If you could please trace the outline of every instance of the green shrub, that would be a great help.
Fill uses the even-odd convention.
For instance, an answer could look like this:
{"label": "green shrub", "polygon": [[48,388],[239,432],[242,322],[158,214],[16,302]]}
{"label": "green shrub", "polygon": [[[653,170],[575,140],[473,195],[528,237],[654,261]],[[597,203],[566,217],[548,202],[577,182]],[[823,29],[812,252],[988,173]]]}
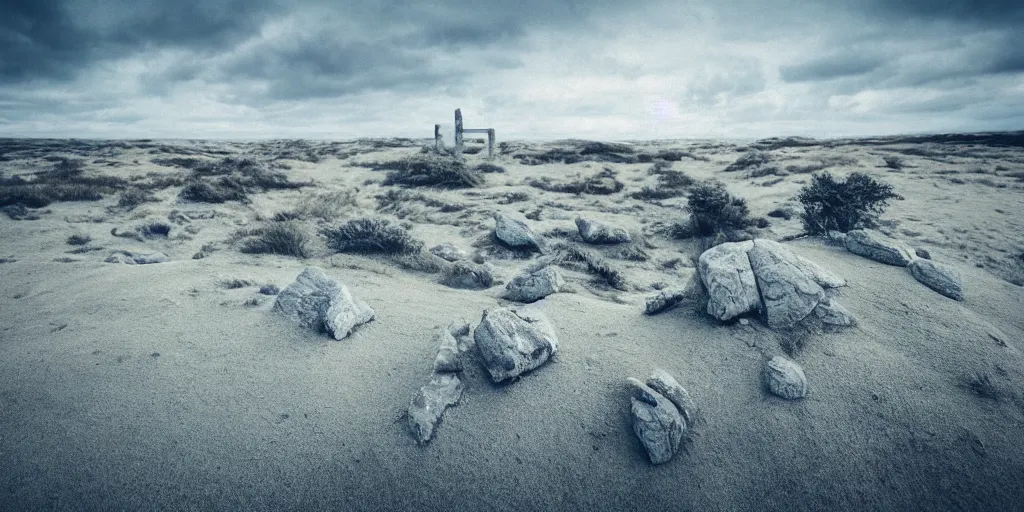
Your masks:
{"label": "green shrub", "polygon": [[722,182],[715,180],[709,180],[697,185],[690,190],[687,199],[687,209],[690,214],[691,233],[696,236],[710,236],[722,234],[728,234],[734,231],[744,229],[751,225],[748,208],[745,200],[729,194]]}
{"label": "green shrub", "polygon": [[404,228],[391,224],[387,219],[369,218],[362,218],[349,221],[334,229],[326,229],[321,232],[327,237],[327,246],[338,252],[404,254],[419,252],[423,246],[423,242],[416,240]]}
{"label": "green shrub", "polygon": [[810,183],[800,190],[797,197],[804,209],[802,218],[806,231],[811,234],[822,234],[833,230],[845,232],[862,227],[874,226],[878,217],[888,205],[889,199],[903,199],[894,192],[892,186],[878,181],[862,173],[852,173],[844,180],[836,180],[828,171],[813,176]]}

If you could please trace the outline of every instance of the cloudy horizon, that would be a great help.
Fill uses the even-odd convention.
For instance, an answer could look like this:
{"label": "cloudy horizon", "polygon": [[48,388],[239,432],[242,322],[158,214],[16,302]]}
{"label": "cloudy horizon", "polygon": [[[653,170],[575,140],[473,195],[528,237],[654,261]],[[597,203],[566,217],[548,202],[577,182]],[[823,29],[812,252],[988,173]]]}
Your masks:
{"label": "cloudy horizon", "polygon": [[0,137],[159,138],[282,138],[431,137],[436,122],[450,139],[453,110],[461,107],[467,127],[496,128],[499,139],[616,139],[749,138],[796,135],[818,137],[1024,130],[1024,47],[1017,36],[1024,25],[1024,3],[997,0],[948,2],[871,0],[672,2],[667,0],[546,2],[542,0],[417,2],[354,0],[341,5],[321,0],[139,1],[127,4],[105,0],[0,0]]}

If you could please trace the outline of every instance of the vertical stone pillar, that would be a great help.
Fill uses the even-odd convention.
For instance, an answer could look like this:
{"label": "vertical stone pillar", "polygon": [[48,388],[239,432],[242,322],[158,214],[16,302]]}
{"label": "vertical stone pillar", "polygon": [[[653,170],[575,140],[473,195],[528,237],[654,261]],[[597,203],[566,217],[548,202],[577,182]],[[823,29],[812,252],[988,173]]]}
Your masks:
{"label": "vertical stone pillar", "polygon": [[434,128],[435,150],[441,151],[442,147],[442,142],[440,130],[440,125],[435,123]]}
{"label": "vertical stone pillar", "polygon": [[461,156],[463,145],[463,121],[461,111],[461,109],[455,109],[455,152],[456,156]]}
{"label": "vertical stone pillar", "polygon": [[495,131],[492,127],[492,129],[488,129],[488,157],[489,159],[493,158],[493,154],[495,138]]}

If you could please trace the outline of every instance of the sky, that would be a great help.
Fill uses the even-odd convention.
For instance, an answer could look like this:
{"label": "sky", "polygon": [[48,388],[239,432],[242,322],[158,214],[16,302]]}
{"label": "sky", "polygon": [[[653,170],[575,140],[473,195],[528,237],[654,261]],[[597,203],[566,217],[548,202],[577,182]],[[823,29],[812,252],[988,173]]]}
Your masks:
{"label": "sky", "polygon": [[467,128],[495,128],[498,139],[599,139],[754,138],[797,135],[823,138],[891,134],[1024,130],[1024,3],[1019,0],[696,0],[439,0],[432,2],[401,0],[0,0],[0,137],[247,139],[287,138],[432,137],[435,122],[451,141],[454,108],[461,108]]}

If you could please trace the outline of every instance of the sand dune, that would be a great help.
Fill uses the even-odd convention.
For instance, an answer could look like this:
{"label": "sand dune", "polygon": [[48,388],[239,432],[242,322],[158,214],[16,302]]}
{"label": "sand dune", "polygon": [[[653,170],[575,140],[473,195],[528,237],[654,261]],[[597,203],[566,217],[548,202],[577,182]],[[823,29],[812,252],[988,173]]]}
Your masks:
{"label": "sand dune", "polygon": [[[505,143],[493,163],[474,152],[466,164],[496,163],[502,172],[483,172],[480,186],[455,189],[388,185],[379,164],[421,154],[422,140],[224,142],[0,140],[3,187],[91,177],[103,196],[95,201],[58,201],[0,216],[0,465],[0,510],[1023,510],[1024,348],[1024,149],[1015,135],[821,141],[782,139],[755,142],[663,141],[594,145],[573,141]],[[904,269],[871,261],[811,236],[787,242],[789,249],[848,280],[838,299],[859,320],[855,328],[805,332],[804,348],[793,355],[807,374],[809,396],[789,402],[764,391],[759,375],[766,359],[783,354],[792,334],[770,329],[761,318],[719,323],[690,301],[657,316],[642,315],[646,296],[690,280],[701,241],[673,239],[671,228],[685,217],[686,195],[644,200],[643,187],[666,188],[654,165],[698,180],[717,178],[769,224],[749,236],[787,240],[804,231],[799,218],[769,217],[769,211],[798,207],[793,197],[815,171],[863,172],[891,184],[904,198],[888,207],[879,230],[957,269],[964,281],[964,301],[951,300],[920,284]],[[404,416],[414,392],[428,380],[437,349],[431,333],[457,320],[479,323],[483,309],[504,305],[505,283],[544,256],[487,256],[498,282],[480,291],[440,285],[437,269],[394,256],[335,253],[316,231],[367,215],[391,220],[428,248],[447,242],[471,256],[487,246],[497,211],[523,217],[546,244],[573,243],[592,251],[620,273],[618,287],[580,265],[565,264],[566,289],[536,303],[550,319],[561,344],[552,361],[506,385],[494,385],[475,358],[462,372],[466,390],[427,446],[416,445]],[[272,311],[274,297],[258,293],[263,284],[286,288],[306,266],[319,266],[374,309],[377,317],[341,341],[293,325]],[[669,463],[652,466],[630,425],[628,377],[645,378],[655,366],[666,369],[689,391],[700,416],[679,453]],[[303,187],[291,188],[252,181],[246,202],[200,203],[178,196],[203,163],[227,158],[253,158]],[[290,222],[309,235],[306,258],[239,251],[280,212],[297,212]],[[630,245],[589,246],[574,238],[580,214],[621,227],[635,236]],[[105,263],[112,251],[163,252],[170,262],[144,265]],[[133,207],[116,205],[131,183],[153,196]],[[169,226],[167,235],[114,236],[156,223]],[[726,173],[725,169],[756,150],[764,161]],[[61,158],[80,159],[84,167],[57,177]],[[70,246],[72,234],[90,241]],[[201,180],[220,180],[211,169]]]}

